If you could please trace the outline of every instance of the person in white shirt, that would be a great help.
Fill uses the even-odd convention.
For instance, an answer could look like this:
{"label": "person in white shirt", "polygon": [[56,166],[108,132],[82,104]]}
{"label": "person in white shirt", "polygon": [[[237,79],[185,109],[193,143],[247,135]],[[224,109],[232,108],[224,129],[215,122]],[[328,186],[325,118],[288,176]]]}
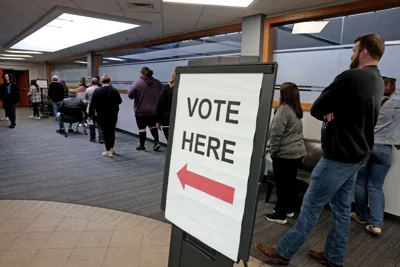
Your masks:
{"label": "person in white shirt", "polygon": [[[96,126],[98,130],[99,142],[101,144],[105,143],[104,142],[103,133],[101,128],[100,126],[95,119],[96,118],[90,118],[89,128],[90,130],[90,142],[96,142],[96,130],[95,132]],[[86,89],[85,94],[85,99],[87,103],[87,113],[89,113],[90,104],[92,100],[93,94],[96,89],[99,88],[98,83],[99,85],[99,81],[98,78],[94,77],[91,80],[91,84],[92,86]]]}

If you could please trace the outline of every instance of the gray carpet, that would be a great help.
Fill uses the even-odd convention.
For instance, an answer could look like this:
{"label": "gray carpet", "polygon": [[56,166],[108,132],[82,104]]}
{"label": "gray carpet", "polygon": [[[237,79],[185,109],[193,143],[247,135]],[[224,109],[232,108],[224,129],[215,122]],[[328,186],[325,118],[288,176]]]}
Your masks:
{"label": "gray carpet", "polygon": [[[113,159],[102,158],[101,154],[104,150],[104,145],[89,142],[89,137],[82,134],[72,134],[67,138],[55,133],[57,126],[54,119],[45,119],[38,121],[28,119],[31,111],[19,108],[18,113],[17,129],[9,130],[7,122],[0,122],[0,199],[22,199],[56,201],[95,206],[124,211],[164,221],[164,215],[160,208],[163,169],[165,156],[164,152],[139,152],[135,150],[138,140],[134,137],[121,133],[117,134],[116,148],[118,155]],[[371,237],[362,227],[352,223],[350,234],[347,257],[345,266],[391,267],[400,266],[400,224],[387,220],[383,235],[379,238]],[[268,223],[263,216],[272,209],[273,205],[264,203],[265,192],[261,192],[254,233],[253,242],[276,243],[286,230],[296,222],[292,219],[284,226]],[[329,210],[324,210],[318,224],[305,244],[294,258],[290,266],[319,266],[307,258],[304,253],[308,249],[322,250],[331,224],[331,218]],[[260,255],[252,248],[252,255],[260,259]]]}

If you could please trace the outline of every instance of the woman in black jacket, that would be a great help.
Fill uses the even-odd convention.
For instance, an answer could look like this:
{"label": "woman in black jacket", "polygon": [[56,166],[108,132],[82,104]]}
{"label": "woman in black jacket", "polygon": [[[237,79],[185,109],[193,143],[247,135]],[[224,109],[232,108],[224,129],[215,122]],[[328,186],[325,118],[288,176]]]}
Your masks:
{"label": "woman in black jacket", "polygon": [[170,81],[168,84],[163,87],[158,100],[157,109],[157,127],[160,131],[162,130],[163,131],[166,138],[168,141],[169,133],[169,126],[171,111],[173,95],[173,92],[175,84],[176,73],[172,72],[171,76]]}
{"label": "woman in black jacket", "polygon": [[10,129],[15,128],[16,124],[16,106],[19,102],[20,100],[19,89],[17,85],[11,82],[9,74],[4,74],[2,78],[3,78],[3,84],[0,85],[0,99],[2,100],[4,109],[5,109],[6,115],[7,116],[4,116],[9,118],[11,123],[9,127]]}

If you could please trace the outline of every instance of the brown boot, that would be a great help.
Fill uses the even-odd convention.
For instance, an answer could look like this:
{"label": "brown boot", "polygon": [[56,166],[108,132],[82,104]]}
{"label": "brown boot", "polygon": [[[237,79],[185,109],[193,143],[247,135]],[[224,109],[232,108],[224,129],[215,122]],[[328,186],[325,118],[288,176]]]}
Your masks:
{"label": "brown boot", "polygon": [[271,260],[278,263],[279,264],[285,266],[289,265],[289,260],[287,260],[280,256],[275,247],[271,246],[267,246],[257,242],[256,247],[262,254],[266,259]]}
{"label": "brown boot", "polygon": [[324,252],[318,252],[311,250],[310,250],[306,253],[308,257],[318,262],[319,263],[329,267],[344,267],[339,265],[334,264],[326,259],[323,253]]}

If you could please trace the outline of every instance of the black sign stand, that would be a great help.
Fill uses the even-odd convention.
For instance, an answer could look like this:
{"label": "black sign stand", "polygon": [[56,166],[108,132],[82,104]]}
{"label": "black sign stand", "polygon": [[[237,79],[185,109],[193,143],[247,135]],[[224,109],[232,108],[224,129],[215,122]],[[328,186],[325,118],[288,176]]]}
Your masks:
{"label": "black sign stand", "polygon": [[[239,56],[237,65],[224,65],[223,61],[219,60],[220,65],[215,66],[199,66],[179,67],[175,70],[177,74],[175,83],[170,125],[170,135],[165,166],[161,208],[165,211],[170,167],[170,160],[173,143],[176,109],[179,90],[179,80],[181,74],[230,73],[263,73],[263,78],[260,94],[260,100],[255,132],[248,184],[242,227],[238,257],[238,261],[241,260],[248,262],[250,255],[250,250],[258,199],[259,186],[264,173],[265,163],[265,151],[270,119],[276,79],[277,68],[277,64],[273,63],[261,64],[240,64],[241,61]],[[171,239],[169,261],[168,267],[232,267],[235,261],[233,261],[174,225],[173,224]],[[232,64],[232,59],[230,59],[228,64]]]}

